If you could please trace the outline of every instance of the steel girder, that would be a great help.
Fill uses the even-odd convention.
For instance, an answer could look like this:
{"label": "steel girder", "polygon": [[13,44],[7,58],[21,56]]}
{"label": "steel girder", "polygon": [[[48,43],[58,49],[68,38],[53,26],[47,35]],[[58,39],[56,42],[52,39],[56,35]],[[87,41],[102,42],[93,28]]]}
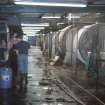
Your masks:
{"label": "steel girder", "polygon": [[60,8],[56,7],[43,7],[31,6],[27,6],[13,5],[1,5],[0,8],[0,13],[12,14],[15,13],[13,14],[24,13],[70,13],[68,12],[75,13],[90,12],[99,12],[104,13],[105,11],[105,5],[90,5],[85,8],[72,8],[74,7],[68,8],[66,8],[62,7],[64,8],[58,7]]}

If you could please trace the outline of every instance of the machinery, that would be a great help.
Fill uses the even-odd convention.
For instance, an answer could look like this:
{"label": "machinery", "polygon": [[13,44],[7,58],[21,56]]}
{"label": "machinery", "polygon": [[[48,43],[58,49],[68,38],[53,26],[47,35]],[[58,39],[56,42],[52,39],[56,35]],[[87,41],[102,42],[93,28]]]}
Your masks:
{"label": "machinery", "polygon": [[0,60],[7,60],[8,58],[8,46],[9,34],[9,30],[7,24],[4,22],[0,22]]}
{"label": "machinery", "polygon": [[[90,72],[96,75],[97,75],[97,71],[100,76],[104,75],[103,76],[105,75],[104,71],[105,65],[105,63],[103,62],[105,59],[105,25],[103,24],[92,24],[90,25],[72,26],[68,26],[63,29],[58,31],[59,32],[55,32],[51,35],[52,34],[47,35],[50,36],[50,41],[49,40],[49,38],[46,39],[46,43],[47,42],[51,42],[49,43],[51,44],[47,43],[47,46],[50,46],[46,48],[49,49],[50,47],[50,50],[49,50],[52,56],[52,58],[55,63],[52,64],[56,64],[57,60],[61,59],[60,58],[60,55],[57,55],[57,53],[60,47],[61,52],[64,57],[63,58],[63,62],[68,65],[74,65],[78,63],[78,61],[81,66],[81,64],[85,66],[85,70],[86,69]],[[101,64],[98,66],[97,68],[97,64]],[[52,37],[52,41],[51,39]]]}
{"label": "machinery", "polygon": [[0,89],[8,89],[12,87],[12,70],[8,67],[7,67],[8,53],[8,47],[9,35],[9,31],[8,27],[5,22],[0,22]]}

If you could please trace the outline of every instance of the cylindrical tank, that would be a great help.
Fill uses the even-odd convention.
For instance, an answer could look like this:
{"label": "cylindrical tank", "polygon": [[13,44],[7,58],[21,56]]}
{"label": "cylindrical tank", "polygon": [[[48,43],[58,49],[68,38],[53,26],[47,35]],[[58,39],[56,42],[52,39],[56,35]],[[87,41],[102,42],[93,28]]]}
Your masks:
{"label": "cylindrical tank", "polygon": [[90,52],[92,44],[92,38],[94,34],[98,34],[96,32],[96,24],[92,24],[92,25],[83,26],[78,32],[78,34],[77,32],[74,38],[73,45],[74,45],[73,48],[74,52],[78,53],[77,54],[78,59],[82,62],[85,63],[86,63],[86,62],[88,58],[88,52]]}
{"label": "cylindrical tank", "polygon": [[59,42],[60,48],[61,46],[64,52],[65,50],[65,57],[64,62],[67,64],[73,64],[77,58],[78,59],[81,61],[81,62],[86,64],[87,62],[88,57],[92,46],[92,41],[94,36],[95,38],[95,35],[99,34],[99,36],[104,36],[104,34],[105,32],[101,30],[105,30],[105,25],[99,24],[91,24],[93,25],[80,26],[72,27],[74,26],[69,26],[65,28],[62,30],[61,31],[59,35]]}
{"label": "cylindrical tank", "polygon": [[[101,48],[103,46],[102,51],[104,47],[105,50],[104,40],[105,42],[105,25],[103,24],[93,24],[91,25],[84,26],[78,31],[79,32],[75,34],[77,35],[75,35],[73,43],[74,43],[73,49],[75,53],[77,50],[78,59],[82,62],[86,64],[90,53],[91,53],[92,47],[92,42],[95,37],[97,37],[98,34],[98,38],[99,42],[98,44]],[[103,42],[103,45],[102,44]]]}
{"label": "cylindrical tank", "polygon": [[48,37],[46,33],[43,37],[43,52],[45,55],[48,54]]}
{"label": "cylindrical tank", "polygon": [[[105,26],[104,24],[90,24],[92,25],[88,25],[82,26],[84,25],[76,26],[69,26],[59,31],[57,35],[57,31],[56,34],[55,32],[52,38],[52,56],[55,56],[55,53],[57,49],[56,49],[58,46],[61,47],[62,52],[64,52],[65,58],[64,57],[64,62],[70,64],[74,64],[77,59],[82,62],[82,63],[87,64],[88,59],[92,49],[92,44],[93,40],[97,35],[98,34],[100,42],[99,41],[100,45],[99,43],[100,46],[103,42],[103,45],[101,46],[104,50],[105,53]],[[58,43],[58,44],[55,43],[59,42]],[[103,52],[102,50],[101,53]]]}
{"label": "cylindrical tank", "polygon": [[1,68],[0,69],[0,89],[8,89],[12,87],[12,70],[9,68],[3,67]]}
{"label": "cylindrical tank", "polygon": [[67,31],[66,34],[66,48],[65,52],[66,50],[65,55],[64,63],[69,64],[67,65],[72,65],[74,62],[74,57],[75,55],[73,51],[73,43],[74,37],[78,30],[78,28],[76,27],[71,26]]}
{"label": "cylindrical tank", "polygon": [[92,47],[93,36],[94,37],[96,36],[94,35],[101,34],[99,31],[99,29],[98,24],[93,24],[91,25],[83,26],[78,32],[77,34],[76,32],[76,34],[73,41],[73,46],[74,44],[73,49],[75,53],[76,51],[78,59],[82,62],[86,64],[87,62],[88,56],[91,51]]}
{"label": "cylindrical tank", "polygon": [[55,57],[58,46],[58,40],[60,31],[56,32],[54,32],[52,36],[52,58],[54,58]]}
{"label": "cylindrical tank", "polygon": [[[68,33],[68,30],[73,26],[68,26],[64,28],[64,30],[63,28],[59,34],[59,47],[60,47],[63,58],[63,61],[64,59],[67,51],[66,46],[66,40],[67,42],[66,38]],[[64,61],[64,62],[65,62],[66,61]]]}

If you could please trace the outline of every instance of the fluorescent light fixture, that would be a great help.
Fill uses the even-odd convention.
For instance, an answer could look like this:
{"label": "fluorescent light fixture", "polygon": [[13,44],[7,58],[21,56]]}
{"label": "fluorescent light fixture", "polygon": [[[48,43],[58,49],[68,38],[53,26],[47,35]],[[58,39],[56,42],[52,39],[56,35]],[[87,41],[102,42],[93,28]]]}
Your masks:
{"label": "fluorescent light fixture", "polygon": [[22,27],[23,31],[24,29],[28,30],[33,29],[31,30],[38,29],[44,29],[44,27]]}
{"label": "fluorescent light fixture", "polygon": [[55,19],[59,18],[58,19],[62,17],[58,16],[44,16],[41,18],[57,18]]}
{"label": "fluorescent light fixture", "polygon": [[22,30],[25,32],[36,32],[41,30]]}
{"label": "fluorescent light fixture", "polygon": [[[26,33],[25,32],[26,36],[39,36],[39,34],[35,33]],[[37,83],[36,85],[38,85]]]}
{"label": "fluorescent light fixture", "polygon": [[42,105],[49,105],[47,103],[43,103]]}
{"label": "fluorescent light fixture", "polygon": [[64,104],[58,103],[58,105],[62,105]]}
{"label": "fluorescent light fixture", "polygon": [[23,0],[13,0],[16,2],[21,2]]}
{"label": "fluorescent light fixture", "polygon": [[27,34],[26,36],[35,36],[35,33],[31,34]]}
{"label": "fluorescent light fixture", "polygon": [[40,32],[38,31],[24,31],[24,33],[29,34],[34,34]]}
{"label": "fluorescent light fixture", "polygon": [[23,30],[23,32],[37,32],[41,30],[39,30]]}
{"label": "fluorescent light fixture", "polygon": [[29,35],[34,35],[38,32],[24,32],[24,34]]}
{"label": "fluorescent light fixture", "polygon": [[24,23],[20,25],[25,26],[31,26],[29,27],[38,26],[40,27],[41,25],[41,27],[45,26],[49,26],[49,23],[45,23],[33,24],[24,24]]}
{"label": "fluorescent light fixture", "polygon": [[69,17],[69,16],[65,18],[80,18],[80,16],[71,16]]}
{"label": "fluorescent light fixture", "polygon": [[69,13],[67,17],[65,18],[69,18],[68,19],[70,22],[72,18],[76,19],[74,18],[80,18],[81,16]]}
{"label": "fluorescent light fixture", "polygon": [[29,33],[29,35],[34,34],[35,34],[41,30],[36,30],[38,31],[23,31],[24,33],[28,35]]}
{"label": "fluorescent light fixture", "polygon": [[86,7],[86,4],[80,3],[64,3],[50,2],[32,2],[20,1],[21,2],[15,1],[15,4],[20,5],[27,5],[40,6],[45,6],[58,7]]}
{"label": "fluorescent light fixture", "polygon": [[44,90],[48,90],[50,88],[48,87],[43,87]]}
{"label": "fluorescent light fixture", "polygon": [[65,23],[57,23],[57,25],[61,25]]}

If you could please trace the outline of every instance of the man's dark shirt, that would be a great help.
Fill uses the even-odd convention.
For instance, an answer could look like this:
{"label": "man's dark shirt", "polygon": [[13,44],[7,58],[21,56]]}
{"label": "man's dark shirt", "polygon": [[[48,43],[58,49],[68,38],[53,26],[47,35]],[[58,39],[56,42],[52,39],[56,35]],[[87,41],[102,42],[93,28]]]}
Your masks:
{"label": "man's dark shirt", "polygon": [[16,48],[19,52],[19,54],[28,54],[28,50],[30,47],[29,43],[25,41],[21,41],[16,44]]}

